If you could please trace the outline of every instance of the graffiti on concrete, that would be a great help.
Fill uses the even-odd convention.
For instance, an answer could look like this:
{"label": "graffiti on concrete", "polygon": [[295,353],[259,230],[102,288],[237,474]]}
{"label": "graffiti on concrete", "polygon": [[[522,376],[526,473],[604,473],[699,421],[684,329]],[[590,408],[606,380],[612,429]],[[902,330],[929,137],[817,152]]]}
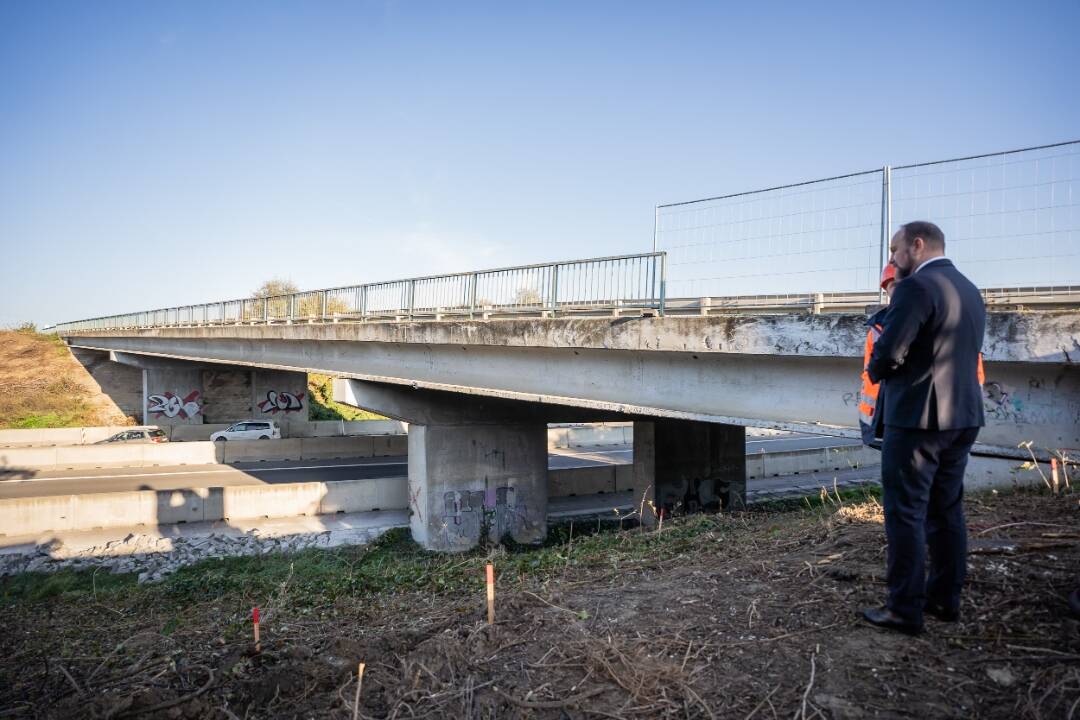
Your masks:
{"label": "graffiti on concrete", "polygon": [[271,390],[266,393],[266,400],[257,404],[262,412],[276,414],[279,412],[297,412],[303,409],[302,401],[304,393],[279,392]]}
{"label": "graffiti on concrete", "polygon": [[515,487],[497,487],[479,491],[451,491],[444,494],[443,528],[447,547],[453,547],[459,545],[472,546],[476,540],[486,534],[490,540],[499,541],[507,534],[515,535],[529,527],[526,505],[517,502]]}
{"label": "graffiti on concrete", "polygon": [[1020,422],[1024,406],[1023,401],[1016,397],[1011,388],[996,381],[988,381],[983,385],[984,403],[984,410],[987,416],[998,422]]}
{"label": "graffiti on concrete", "polygon": [[182,398],[170,392],[147,396],[147,411],[157,417],[177,418],[186,419],[191,418],[200,413],[202,409],[198,402],[201,393],[196,390]]}

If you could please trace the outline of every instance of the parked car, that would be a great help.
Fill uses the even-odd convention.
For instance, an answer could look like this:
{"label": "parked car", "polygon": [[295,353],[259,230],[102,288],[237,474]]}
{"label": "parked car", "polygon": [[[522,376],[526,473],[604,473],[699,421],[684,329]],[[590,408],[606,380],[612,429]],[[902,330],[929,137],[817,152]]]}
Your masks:
{"label": "parked car", "polygon": [[210,437],[211,441],[281,439],[281,432],[274,421],[242,421],[234,424],[224,430],[213,433]]}
{"label": "parked car", "polygon": [[168,441],[167,433],[154,425],[142,428],[136,428],[123,431],[93,444],[122,443],[160,443]]}

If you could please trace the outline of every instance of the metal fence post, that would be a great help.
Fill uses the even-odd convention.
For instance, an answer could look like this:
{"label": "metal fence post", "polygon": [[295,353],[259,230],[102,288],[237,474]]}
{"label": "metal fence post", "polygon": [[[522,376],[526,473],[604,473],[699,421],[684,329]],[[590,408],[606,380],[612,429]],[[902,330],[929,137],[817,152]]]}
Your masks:
{"label": "metal fence post", "polygon": [[[878,280],[880,278],[887,261],[887,252],[890,240],[891,220],[891,168],[887,164],[882,170],[881,230],[879,254]],[[879,286],[879,304],[883,304],[885,296],[884,289]]]}
{"label": "metal fence post", "polygon": [[360,300],[359,311],[362,318],[366,317],[367,309],[367,304],[368,286],[363,284],[360,289]]}
{"label": "metal fence post", "polygon": [[470,274],[470,281],[471,285],[470,289],[469,310],[469,318],[472,319],[475,311],[477,294],[478,275],[475,272]]}
{"label": "metal fence post", "polygon": [[660,294],[658,311],[660,316],[665,315],[666,295],[666,252],[660,254],[660,265],[661,269],[660,280]]}
{"label": "metal fence post", "polygon": [[327,296],[326,291],[320,291],[321,301],[320,320],[325,321],[327,310]]}
{"label": "metal fence post", "polygon": [[415,295],[414,297],[415,289],[415,280],[408,280],[408,318],[411,320],[413,316]]}
{"label": "metal fence post", "polygon": [[552,266],[550,294],[550,310],[553,316],[556,313],[557,309],[559,265],[557,263]]}

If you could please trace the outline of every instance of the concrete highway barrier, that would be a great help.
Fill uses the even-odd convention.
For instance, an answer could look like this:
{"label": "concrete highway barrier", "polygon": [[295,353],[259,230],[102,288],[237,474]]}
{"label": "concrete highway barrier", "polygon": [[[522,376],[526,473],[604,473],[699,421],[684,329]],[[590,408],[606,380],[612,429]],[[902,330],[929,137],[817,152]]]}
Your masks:
{"label": "concrete highway barrier", "polygon": [[616,445],[633,444],[633,422],[624,423],[600,423],[581,425],[565,425],[548,428],[548,445],[549,449],[560,448],[570,448],[605,445]]}
{"label": "concrete highway barrier", "polygon": [[844,470],[871,465],[880,465],[881,455],[879,451],[860,445],[849,445],[836,447],[760,453],[747,453],[747,478],[752,479],[782,476],[807,472],[816,472],[830,470]]}
{"label": "concrete highway barrier", "polygon": [[240,462],[400,456],[408,453],[407,435],[391,435],[387,436],[358,436],[272,440],[146,444],[139,443],[39,448],[0,448],[0,469],[11,471],[42,471],[62,469],[218,464],[230,464]]}
{"label": "concrete highway barrier", "polygon": [[276,460],[280,461],[301,459],[302,439],[283,439],[281,440],[229,441],[220,442],[224,454],[222,462],[227,463]]}
{"label": "concrete highway barrier", "polygon": [[[253,485],[178,490],[142,491],[20,498],[0,500],[0,538],[39,535],[50,532],[120,527],[168,525],[185,522],[225,521],[246,519],[406,509],[408,505],[408,479],[401,476],[333,482]],[[624,464],[549,470],[549,494],[554,497],[634,490],[632,466]],[[1039,475],[1016,460],[972,456],[964,483],[971,490],[1042,484]]]}
{"label": "concrete highway barrier", "polygon": [[[144,426],[102,426],[92,427],[0,430],[0,448],[39,446],[64,446],[93,444],[122,431]],[[286,419],[279,422],[283,438],[304,438],[347,437],[371,435],[403,435],[407,433],[408,424],[397,420],[337,421],[307,421]],[[170,425],[166,423],[155,426],[164,430],[172,442],[193,442],[209,440],[211,434],[229,427],[231,423],[212,423],[189,425]]]}
{"label": "concrete highway barrier", "polygon": [[91,530],[104,528],[169,525],[179,523],[243,520],[402,509],[407,507],[407,480],[401,476],[325,483],[299,483],[177,490],[143,491],[38,497],[0,500],[0,537],[31,536],[49,532]]}
{"label": "concrete highway barrier", "polygon": [[[402,436],[407,435],[408,424],[397,420],[341,421],[302,421],[290,420],[280,424],[283,439],[307,439],[320,438]],[[104,426],[48,429],[0,430],[0,449],[15,448],[88,445],[107,438],[119,432],[141,426]],[[550,448],[563,448],[628,444],[632,443],[633,433],[632,423],[598,423],[592,424],[559,425],[548,429],[548,443]],[[160,425],[172,442],[192,442],[207,441],[212,433],[229,427],[229,423],[209,423],[194,425]]]}

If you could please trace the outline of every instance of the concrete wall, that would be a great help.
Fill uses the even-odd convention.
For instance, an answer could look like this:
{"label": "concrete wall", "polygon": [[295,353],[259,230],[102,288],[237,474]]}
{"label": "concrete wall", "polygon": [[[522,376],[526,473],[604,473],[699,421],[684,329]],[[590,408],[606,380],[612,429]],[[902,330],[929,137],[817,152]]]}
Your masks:
{"label": "concrete wall", "polygon": [[[79,445],[91,444],[109,437],[123,430],[128,430],[139,426],[108,426],[46,429],[0,430],[0,447]],[[322,421],[292,422],[281,430],[283,437],[331,437],[377,435],[398,435],[407,433],[407,423],[391,420],[367,420],[350,422]],[[172,442],[208,440],[211,434],[227,427],[232,423],[206,423],[199,425],[156,425],[166,432]]]}
{"label": "concrete wall", "polygon": [[203,410],[205,401],[201,370],[196,367],[178,365],[173,368],[148,368],[143,370],[144,376],[145,404],[145,424],[153,424],[163,422],[174,425],[198,425],[204,422]]}
{"label": "concrete wall", "polygon": [[252,404],[250,415],[246,416],[255,419],[274,419],[283,429],[291,427],[293,423],[306,423],[309,417],[310,399],[308,395],[308,379],[306,373],[259,369],[253,373]]}
{"label": "concrete wall", "polygon": [[10,473],[85,468],[142,467],[193,464],[229,464],[238,462],[402,456],[407,453],[408,435],[360,436],[332,438],[308,438],[273,441],[232,441],[223,443],[201,442],[151,444],[121,444],[20,448],[0,448],[0,468]]}
{"label": "concrete wall", "polygon": [[[54,531],[221,520],[235,520],[257,517],[289,517],[298,515],[404,509],[409,505],[407,480],[403,476],[327,483],[306,483],[167,491],[147,491],[40,497],[0,500],[0,538],[12,538]],[[553,497],[633,490],[632,465],[611,465],[599,467],[551,470],[548,476],[549,492]],[[967,490],[1040,486],[1042,482],[1036,471],[1022,468],[1016,461],[989,458],[972,458],[965,480]],[[10,543],[0,539],[0,547]]]}
{"label": "concrete wall", "polygon": [[111,361],[107,352],[71,348],[72,355],[86,370],[98,388],[104,400],[110,404],[117,415],[135,418],[136,422],[141,422],[143,414],[143,381],[141,369]]}
{"label": "concrete wall", "polygon": [[549,427],[548,432],[548,448],[573,448],[610,445],[631,445],[633,441],[633,422],[619,422],[582,425],[569,425]]}
{"label": "concrete wall", "polygon": [[839,470],[877,465],[881,463],[881,455],[879,451],[859,445],[807,450],[796,450],[780,452],[772,451],[764,453],[747,453],[746,458],[747,479],[754,479],[820,471]]}
{"label": "concrete wall", "polygon": [[202,384],[205,391],[203,410],[204,423],[226,426],[236,421],[252,417],[253,399],[253,376],[256,372],[249,368],[222,366],[216,366],[202,370]]}
{"label": "concrete wall", "polygon": [[188,522],[227,521],[257,518],[289,517],[407,508],[407,485],[404,478],[394,477],[335,482],[240,486],[186,490],[143,491],[56,496],[0,500],[0,537],[12,538],[49,532],[88,530],[112,527],[154,526]]}

